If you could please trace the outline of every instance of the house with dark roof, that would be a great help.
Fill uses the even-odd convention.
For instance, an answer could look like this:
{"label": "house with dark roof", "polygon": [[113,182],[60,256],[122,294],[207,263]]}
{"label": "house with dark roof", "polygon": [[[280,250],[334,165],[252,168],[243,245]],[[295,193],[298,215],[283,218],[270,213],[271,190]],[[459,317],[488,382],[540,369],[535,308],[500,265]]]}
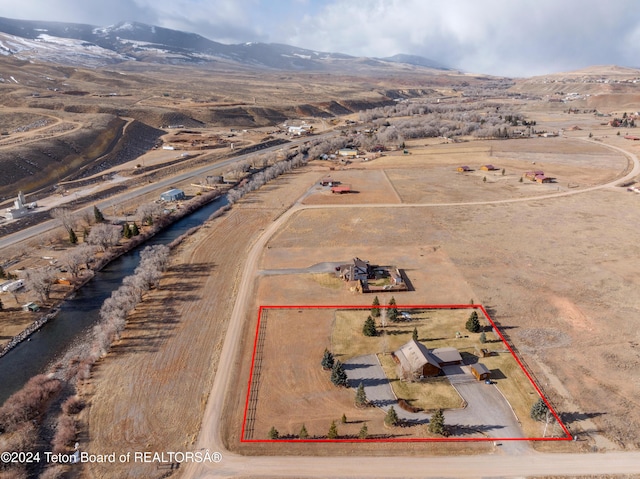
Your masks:
{"label": "house with dark roof", "polygon": [[462,364],[462,357],[456,348],[449,347],[438,348],[431,350],[416,340],[412,339],[397,350],[392,354],[398,366],[399,377],[405,380],[416,380],[427,377],[434,377],[440,375],[443,367]]}
{"label": "house with dark roof", "polygon": [[422,343],[412,339],[397,350],[393,354],[394,359],[398,365],[399,377],[406,380],[416,380],[425,377],[432,377],[437,376],[441,373],[441,369],[436,360]]}

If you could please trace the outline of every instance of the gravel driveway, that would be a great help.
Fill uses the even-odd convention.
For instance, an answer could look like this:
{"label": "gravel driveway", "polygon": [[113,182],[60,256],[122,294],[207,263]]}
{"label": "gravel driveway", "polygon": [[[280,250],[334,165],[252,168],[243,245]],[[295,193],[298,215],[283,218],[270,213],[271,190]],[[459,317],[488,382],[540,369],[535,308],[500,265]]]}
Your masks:
{"label": "gravel driveway", "polygon": [[[489,385],[475,379],[468,366],[448,366],[443,369],[451,383],[465,401],[466,407],[459,409],[449,409],[444,411],[446,424],[455,429],[456,436],[471,437],[480,435],[497,438],[522,438],[523,434],[519,424],[508,403],[495,385]],[[410,413],[400,408],[385,374],[376,356],[372,354],[353,358],[343,363],[351,387],[356,388],[362,381],[368,399],[373,405],[386,411],[393,405],[399,417],[409,422],[425,424],[429,422],[430,414],[420,413]],[[517,454],[529,449],[528,443],[524,441],[504,441],[502,445],[503,450],[510,454]]]}

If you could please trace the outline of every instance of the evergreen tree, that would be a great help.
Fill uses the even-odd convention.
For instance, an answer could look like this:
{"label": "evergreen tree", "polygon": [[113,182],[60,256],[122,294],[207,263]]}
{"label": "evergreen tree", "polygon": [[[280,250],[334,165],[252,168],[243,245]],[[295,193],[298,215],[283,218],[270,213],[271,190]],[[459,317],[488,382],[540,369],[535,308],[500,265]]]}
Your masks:
{"label": "evergreen tree", "polygon": [[484,344],[487,341],[485,332],[483,331],[480,335],[479,339],[480,343]]}
{"label": "evergreen tree", "polygon": [[546,420],[547,413],[548,411],[548,407],[541,397],[531,408],[530,414],[531,418],[537,421],[542,421]]}
{"label": "evergreen tree", "polygon": [[465,326],[468,331],[474,333],[476,333],[480,331],[481,327],[478,317],[478,313],[474,310],[469,317],[467,321]]}
{"label": "evergreen tree", "polygon": [[375,322],[373,318],[369,315],[365,321],[365,322],[363,326],[363,332],[364,336],[370,337],[377,336],[378,332],[376,328]]}
{"label": "evergreen tree", "polygon": [[342,424],[346,424],[347,423],[347,419],[346,414],[343,413],[343,414],[341,418],[341,422]]}
{"label": "evergreen tree", "polygon": [[78,240],[77,236],[73,229],[69,229],[69,242],[72,244],[77,244]]}
{"label": "evergreen tree", "polygon": [[368,429],[366,423],[365,423],[360,430],[358,436],[359,439],[366,439],[368,436]]}
{"label": "evergreen tree", "polygon": [[321,363],[322,367],[326,370],[332,369],[334,365],[334,358],[331,352],[327,349],[325,349],[323,357]]}
{"label": "evergreen tree", "polygon": [[136,236],[140,234],[139,229],[136,223],[134,222],[131,228],[131,232],[132,236]]}
{"label": "evergreen tree", "polygon": [[280,438],[279,437],[279,433],[276,428],[272,426],[268,434],[268,438],[272,440]]}
{"label": "evergreen tree", "polygon": [[330,428],[328,432],[327,437],[329,439],[334,439],[338,438],[338,432],[337,427],[335,421],[332,421]]}
{"label": "evergreen tree", "polygon": [[418,334],[417,327],[414,327],[412,334],[412,337],[414,341],[418,341]]}
{"label": "evergreen tree", "polygon": [[338,386],[348,387],[348,381],[346,373],[342,364],[338,359],[334,365],[332,369],[331,378],[332,383]]}
{"label": "evergreen tree", "polygon": [[393,322],[397,322],[398,320],[398,311],[396,307],[396,302],[394,297],[392,297],[388,303],[389,307],[387,313],[388,318]]}
{"label": "evergreen tree", "polygon": [[366,394],[363,383],[361,382],[358,386],[357,390],[356,391],[355,400],[356,406],[362,407],[368,405],[368,401],[366,395]]}
{"label": "evergreen tree", "polygon": [[0,268],[0,278],[4,279],[5,277],[6,279],[6,274],[3,268],[2,267],[1,265]]}
{"label": "evergreen tree", "polygon": [[0,309],[1,311],[4,307],[4,306],[1,299],[0,300]]}
{"label": "evergreen tree", "polygon": [[388,411],[385,417],[384,421],[387,426],[394,426],[398,425],[399,419],[395,410],[393,406],[391,406]]}
{"label": "evergreen tree", "polygon": [[373,318],[377,318],[381,316],[380,307],[379,309],[380,304],[379,300],[377,296],[375,296],[373,302],[372,301],[371,315]]}
{"label": "evergreen tree", "polygon": [[131,230],[128,223],[126,221],[123,226],[122,232],[122,236],[127,239],[130,239],[132,236]]}
{"label": "evergreen tree", "polygon": [[94,205],[94,218],[96,222],[96,223],[100,223],[104,222],[105,219],[103,214],[102,213],[98,208],[98,207]]}
{"label": "evergreen tree", "polygon": [[444,422],[444,418],[443,411],[439,409],[435,411],[431,417],[428,428],[430,432],[441,435],[446,436],[448,435],[446,427]]}
{"label": "evergreen tree", "polygon": [[303,424],[299,433],[299,438],[302,439],[307,439],[309,435],[308,434],[307,430],[304,424]]}

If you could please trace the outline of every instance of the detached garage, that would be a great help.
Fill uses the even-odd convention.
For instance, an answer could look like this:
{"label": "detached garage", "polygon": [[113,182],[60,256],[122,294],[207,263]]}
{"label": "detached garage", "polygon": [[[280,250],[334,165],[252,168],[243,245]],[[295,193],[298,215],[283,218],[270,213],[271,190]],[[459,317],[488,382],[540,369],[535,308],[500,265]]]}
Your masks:
{"label": "detached garage", "polygon": [[160,195],[160,199],[163,201],[169,202],[173,201],[182,200],[186,198],[184,191],[175,188],[165,192]]}
{"label": "detached garage", "polygon": [[490,378],[490,370],[486,366],[481,363],[477,363],[470,366],[472,374],[475,376],[478,381],[482,381]]}

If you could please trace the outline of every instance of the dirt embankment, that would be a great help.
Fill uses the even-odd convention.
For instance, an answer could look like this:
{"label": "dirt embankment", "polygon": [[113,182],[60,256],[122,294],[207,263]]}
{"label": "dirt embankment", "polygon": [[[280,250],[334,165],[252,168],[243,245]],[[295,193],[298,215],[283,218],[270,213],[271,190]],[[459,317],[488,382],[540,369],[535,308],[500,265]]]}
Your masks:
{"label": "dirt embankment", "polygon": [[165,132],[135,120],[125,127],[120,137],[115,139],[108,149],[108,153],[82,170],[70,176],[68,179],[76,179],[89,177],[111,168],[133,160],[152,149],[158,140]]}
{"label": "dirt embankment", "polygon": [[44,139],[0,151],[0,198],[6,199],[15,196],[18,190],[33,192],[54,184],[72,172],[78,170],[104,154],[125,124],[124,120],[108,115],[93,116],[94,121],[86,123],[84,127],[67,135],[50,139]]}

